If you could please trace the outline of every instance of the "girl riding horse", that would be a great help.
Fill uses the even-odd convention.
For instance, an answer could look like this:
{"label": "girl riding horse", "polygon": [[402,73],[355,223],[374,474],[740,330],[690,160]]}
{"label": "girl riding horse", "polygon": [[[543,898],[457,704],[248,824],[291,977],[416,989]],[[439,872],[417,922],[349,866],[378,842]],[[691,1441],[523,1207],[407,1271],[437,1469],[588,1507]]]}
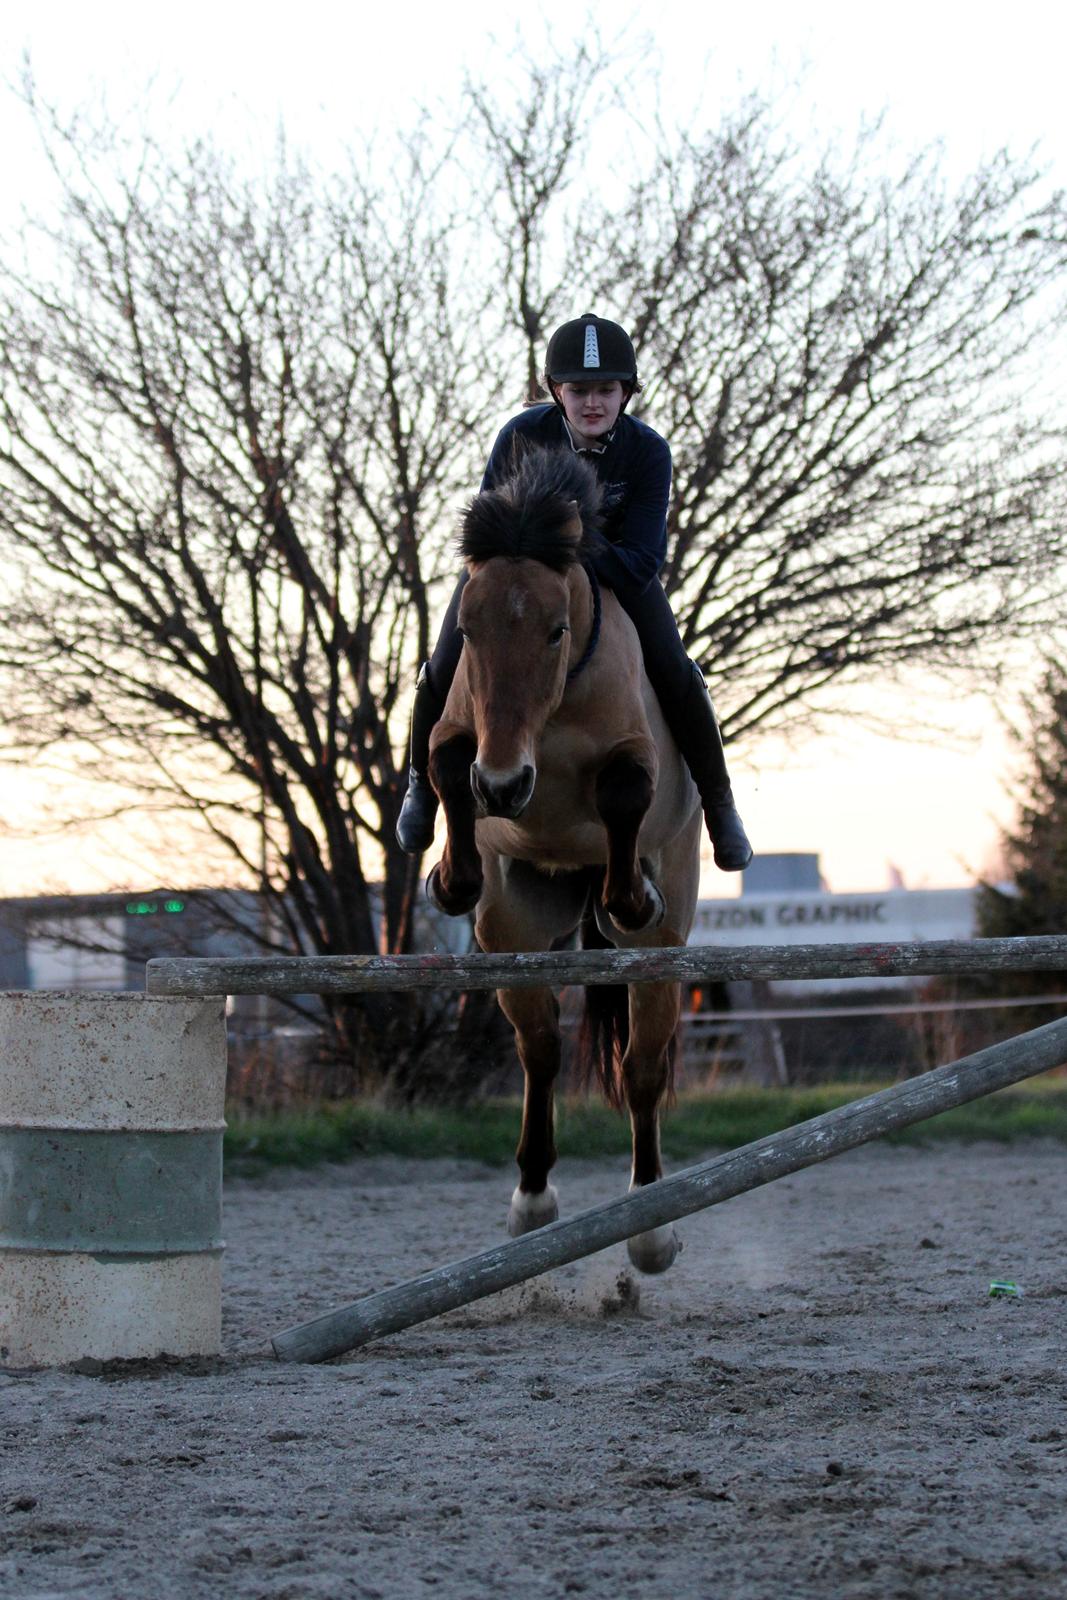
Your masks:
{"label": "girl riding horse", "polygon": [[[658,577],[666,555],[666,522],[671,480],[671,453],[665,440],[646,424],[626,414],[627,402],[640,388],[634,346],[622,326],[589,313],[558,328],[548,343],[545,376],[551,402],[529,407],[505,424],[493,447],[480,488],[494,489],[513,471],[517,453],[529,445],[570,449],[590,463],[602,488],[603,541],[591,560],[598,580],[613,591],[637,630],[647,675],[658,697],[665,720],[697,786],[717,866],[724,871],[743,871],[753,854],[734,801],[717,720],[701,672],[686,653],[669,603]],[[428,779],[429,740],[452,684],[463,643],[457,624],[465,573],[452,595],[433,654],[419,673],[412,712],[408,786],[396,826],[397,841],[405,852],[420,853],[432,844],[438,798]]]}

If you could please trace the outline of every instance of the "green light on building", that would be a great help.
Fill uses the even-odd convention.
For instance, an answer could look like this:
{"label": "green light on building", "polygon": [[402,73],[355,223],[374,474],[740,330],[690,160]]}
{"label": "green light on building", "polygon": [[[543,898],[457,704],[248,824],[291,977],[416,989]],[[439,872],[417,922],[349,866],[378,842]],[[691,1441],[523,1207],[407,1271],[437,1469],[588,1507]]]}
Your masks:
{"label": "green light on building", "polygon": [[[127,902],[125,908],[126,914],[132,916],[144,916],[157,914],[161,909],[159,901],[147,899],[139,899]],[[186,909],[186,903],[182,898],[171,895],[162,902],[162,912],[169,914],[182,914]]]}

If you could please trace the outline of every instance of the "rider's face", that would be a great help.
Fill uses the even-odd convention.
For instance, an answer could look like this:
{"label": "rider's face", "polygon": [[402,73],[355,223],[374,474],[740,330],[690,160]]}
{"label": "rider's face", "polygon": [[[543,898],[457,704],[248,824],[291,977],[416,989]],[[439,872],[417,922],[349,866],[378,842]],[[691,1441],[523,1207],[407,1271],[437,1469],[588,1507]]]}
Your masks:
{"label": "rider's face", "polygon": [[625,396],[625,388],[619,380],[612,381],[566,382],[559,385],[559,397],[568,422],[575,433],[589,442],[601,442],[616,424]]}

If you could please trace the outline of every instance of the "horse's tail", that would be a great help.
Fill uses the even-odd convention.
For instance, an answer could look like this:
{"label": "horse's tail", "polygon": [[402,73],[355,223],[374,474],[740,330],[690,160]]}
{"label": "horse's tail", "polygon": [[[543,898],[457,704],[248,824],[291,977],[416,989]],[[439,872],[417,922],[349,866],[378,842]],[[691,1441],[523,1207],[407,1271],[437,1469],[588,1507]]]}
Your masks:
{"label": "horse's tail", "polygon": [[[594,1074],[610,1104],[621,1108],[623,1101],[621,1062],[629,1041],[629,993],[626,984],[586,985],[576,1048],[576,1068],[579,1081],[587,1084]],[[603,937],[591,906],[587,910],[581,926],[581,946],[585,949],[612,949],[611,941]]]}

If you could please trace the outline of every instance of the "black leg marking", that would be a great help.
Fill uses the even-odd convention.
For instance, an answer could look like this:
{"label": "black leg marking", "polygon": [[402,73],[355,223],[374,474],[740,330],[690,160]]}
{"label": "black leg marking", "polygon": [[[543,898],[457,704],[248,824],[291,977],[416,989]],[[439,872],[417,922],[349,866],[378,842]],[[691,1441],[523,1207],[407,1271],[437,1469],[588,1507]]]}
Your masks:
{"label": "black leg marking", "polygon": [[654,780],[649,768],[632,754],[620,753],[612,758],[597,775],[595,797],[597,809],[604,822],[608,837],[608,859],[604,888],[603,903],[611,919],[621,930],[634,931],[647,927],[663,904],[650,898],[637,852],[640,828],[654,795]]}

